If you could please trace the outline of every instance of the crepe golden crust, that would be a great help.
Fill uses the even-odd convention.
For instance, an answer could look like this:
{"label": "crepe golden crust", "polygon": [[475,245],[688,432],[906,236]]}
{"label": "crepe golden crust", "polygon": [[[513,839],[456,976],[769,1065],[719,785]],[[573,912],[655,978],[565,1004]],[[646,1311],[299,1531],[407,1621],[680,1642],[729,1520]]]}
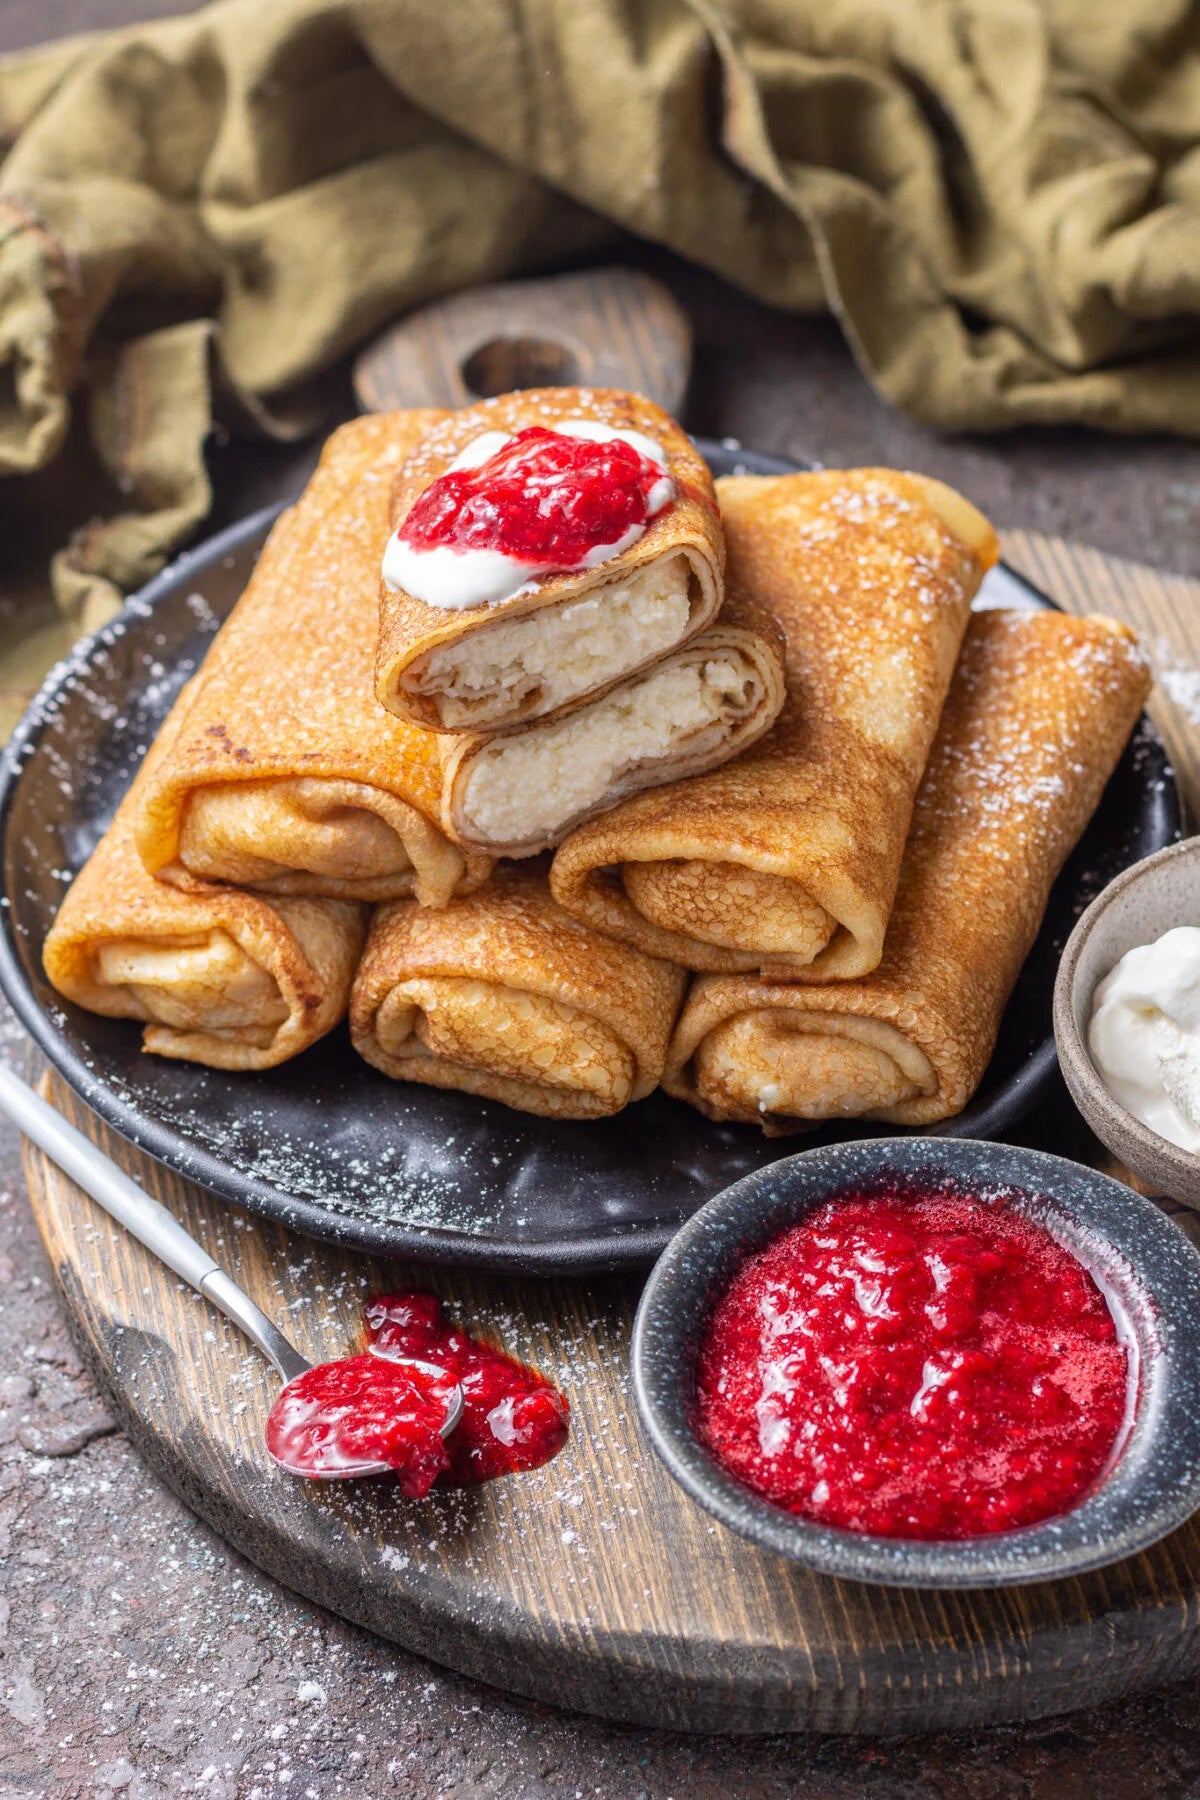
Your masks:
{"label": "crepe golden crust", "polygon": [[427,411],[360,418],[335,431],[301,500],[276,524],[245,593],[218,635],[200,671],[188,723],[142,799],[136,826],[137,846],[148,871],[174,883],[223,880],[270,895],[317,895],[373,901],[413,893],[433,905],[485,878],[492,859],[453,846],[440,826],[441,758],[435,738],[381,711],[372,693],[378,563],[386,539],[390,484],[404,455],[443,414]]}
{"label": "crepe golden crust", "polygon": [[786,633],[787,701],[777,724],[755,749],[714,772],[640,795],[571,833],[556,855],[550,881],[559,903],[579,919],[656,955],[702,972],[767,971],[792,979],[853,978],[879,962],[912,807],[977,587],[998,553],[994,532],[978,512],[949,488],[918,476],[881,470],[722,479],[717,485],[726,535],[730,592],[743,591],[775,616]]}
{"label": "crepe golden crust", "polygon": [[682,971],[600,937],[566,917],[550,898],[544,867],[500,865],[484,888],[437,911],[400,901],[378,909],[354,988],[350,1027],[356,1048],[371,1063],[393,1077],[487,1096],[524,1111],[551,1117],[584,1119],[610,1115],[656,1088],[685,983]]}
{"label": "crepe golden crust", "polygon": [[227,887],[195,885],[190,892],[158,882],[147,873],[134,847],[133,822],[142,793],[168,751],[192,692],[185,690],[176,724],[159,736],[109,829],[68,890],[43,948],[44,967],[58,993],[93,1012],[143,1022],[143,1046],[148,1052],[230,1070],[265,1069],[290,1059],[329,1031],[346,1013],[352,979],[365,936],[367,910],[357,903],[319,898],[267,899]]}
{"label": "crepe golden crust", "polygon": [[[786,698],[782,632],[772,617],[731,595],[716,623],[656,664],[584,706],[506,734],[443,736],[443,824],[451,837],[466,848],[507,857],[525,857],[550,849],[587,819],[599,816],[628,795],[720,766],[760,742],[778,717]],[[491,794],[496,817],[489,822],[483,801]]]}
{"label": "crepe golden crust", "polygon": [[[580,418],[643,433],[663,447],[676,488],[675,501],[649,521],[642,537],[625,551],[591,569],[547,576],[506,601],[459,611],[433,607],[405,591],[381,586],[376,682],[377,697],[389,711],[432,729],[494,731],[541,717],[556,716],[604,692],[711,624],[721,604],[724,553],[711,476],[703,459],[679,426],[649,399],[619,390],[563,388],[513,392],[451,414],[423,438],[399,472],[393,495],[392,525],[399,526],[420,494],[444,472],[463,449],[487,431],[513,432],[535,424],[553,425]],[[514,678],[512,691],[480,692],[471,716],[454,702],[431,658],[445,665],[450,647],[476,643],[484,634],[522,619],[550,621],[552,612],[587,595],[595,595],[674,556],[686,562],[686,620],[669,641],[604,672],[561,701],[554,700],[536,677]]]}
{"label": "crepe golden crust", "polygon": [[1039,928],[1052,884],[1090,817],[1138,717],[1151,680],[1132,633],[1112,620],[996,610],[973,619],[917,802],[882,962],[862,980],[812,985],[763,981],[747,976],[703,976],[695,981],[672,1041],[663,1085],[718,1119],[758,1120],[770,1133],[828,1117],[862,1116],[908,1126],[928,1124],[957,1114],[975,1091],[991,1055],[1004,1006]]}

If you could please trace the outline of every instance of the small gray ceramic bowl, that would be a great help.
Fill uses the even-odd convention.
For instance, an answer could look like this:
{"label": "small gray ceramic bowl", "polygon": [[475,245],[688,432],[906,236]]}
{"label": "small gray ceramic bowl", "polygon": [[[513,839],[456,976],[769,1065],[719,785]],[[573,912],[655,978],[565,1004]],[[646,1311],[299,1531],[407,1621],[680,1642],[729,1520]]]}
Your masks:
{"label": "small gray ceramic bowl", "polygon": [[[1070,1161],[1026,1149],[976,1141],[909,1137],[839,1144],[795,1155],[744,1178],[700,1209],[676,1236],[653,1270],[638,1310],[633,1332],[632,1369],[637,1406],[652,1444],[677,1482],[723,1524],[766,1548],[831,1576],[903,1586],[973,1588],[1025,1583],[1081,1573],[1129,1556],[1170,1532],[1200,1506],[1200,1258],[1183,1235],[1153,1204],[1118,1182]],[[1020,1210],[1038,1219],[1088,1267],[1102,1287],[1130,1351],[1137,1385],[1132,1415],[1114,1460],[1100,1482],[1070,1511],[1045,1523],[962,1541],[927,1541],[856,1534],[807,1521],[757,1496],[723,1470],[700,1443],[694,1427],[696,1353],[711,1308],[744,1258],[829,1199],[874,1187],[895,1176],[980,1193],[1003,1191]]]}
{"label": "small gray ceramic bowl", "polygon": [[1169,929],[1184,925],[1200,926],[1200,837],[1172,845],[1126,870],[1106,887],[1081,916],[1064,949],[1055,984],[1053,1022],[1060,1065],[1072,1097],[1097,1136],[1127,1166],[1158,1191],[1200,1207],[1200,1158],[1173,1144],[1137,1120],[1114,1099],[1093,1064],[1086,1041],[1096,987],[1129,949],[1154,941]]}

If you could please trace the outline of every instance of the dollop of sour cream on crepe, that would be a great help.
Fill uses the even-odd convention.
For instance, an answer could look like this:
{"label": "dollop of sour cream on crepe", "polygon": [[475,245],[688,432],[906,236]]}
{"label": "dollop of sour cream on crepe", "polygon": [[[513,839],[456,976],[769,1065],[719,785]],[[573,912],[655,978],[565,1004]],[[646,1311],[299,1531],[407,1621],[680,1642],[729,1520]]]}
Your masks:
{"label": "dollop of sour cream on crepe", "polygon": [[618,556],[641,538],[650,520],[673,502],[676,490],[664,449],[645,434],[576,418],[550,427],[534,425],[514,434],[488,431],[467,444],[444,473],[422,492],[385,548],[382,573],[389,590],[403,589],[436,609],[463,610],[499,603],[529,589],[537,578],[589,569]]}

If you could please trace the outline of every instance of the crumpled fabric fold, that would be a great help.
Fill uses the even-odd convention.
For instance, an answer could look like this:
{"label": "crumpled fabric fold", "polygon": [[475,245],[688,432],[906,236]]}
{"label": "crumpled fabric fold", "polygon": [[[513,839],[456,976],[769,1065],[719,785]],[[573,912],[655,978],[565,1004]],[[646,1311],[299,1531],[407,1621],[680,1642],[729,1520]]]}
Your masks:
{"label": "crumpled fabric fold", "polygon": [[936,427],[964,431],[1073,421],[1121,431],[1200,431],[1200,27],[1187,0],[1180,0],[685,0],[367,0],[220,0],[193,15],[60,44],[0,61],[0,471],[8,504],[20,505],[21,479],[54,460],[79,409],[101,467],[128,504],[80,527],[55,562],[56,593],[76,623],[95,622],[197,528],[210,503],[203,448],[214,426],[232,422],[286,437],[314,426],[304,386],[401,312],[466,284],[537,270],[603,245],[617,227],[681,253],[781,309],[834,312],[865,375],[888,401]]}

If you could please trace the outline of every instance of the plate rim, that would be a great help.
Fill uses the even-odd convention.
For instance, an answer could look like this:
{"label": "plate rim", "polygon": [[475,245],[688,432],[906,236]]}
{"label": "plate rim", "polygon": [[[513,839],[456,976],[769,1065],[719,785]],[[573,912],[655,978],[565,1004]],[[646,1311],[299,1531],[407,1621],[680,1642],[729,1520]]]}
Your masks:
{"label": "plate rim", "polygon": [[[371,1254],[536,1275],[598,1274],[649,1266],[687,1221],[650,1226],[615,1226],[595,1235],[521,1242],[415,1223],[383,1224],[340,1212],[242,1171],[125,1100],[81,1059],[40,1003],[20,959],[11,897],[0,891],[0,987],[18,1019],[58,1073],[96,1115],[125,1141],[223,1200],[317,1238]],[[52,704],[68,681],[87,670],[97,649],[116,640],[152,614],[156,605],[192,572],[198,574],[264,534],[296,496],[258,509],[181,553],[126,601],[114,618],[80,640],[48,673],[0,754],[0,847],[7,843],[13,806],[24,770],[51,722]],[[1009,1129],[1030,1110],[1058,1064],[1052,1029],[1000,1090],[916,1136],[989,1139]],[[801,472],[806,465],[780,455],[747,449],[735,440],[694,439],[702,455],[736,459],[756,474]],[[1162,796],[1175,839],[1181,824],[1177,777],[1166,759],[1170,779]],[[1009,564],[999,565],[1041,606],[1061,611],[1052,598]],[[778,1160],[796,1152],[781,1138]],[[1141,721],[1162,744],[1145,711]]]}

